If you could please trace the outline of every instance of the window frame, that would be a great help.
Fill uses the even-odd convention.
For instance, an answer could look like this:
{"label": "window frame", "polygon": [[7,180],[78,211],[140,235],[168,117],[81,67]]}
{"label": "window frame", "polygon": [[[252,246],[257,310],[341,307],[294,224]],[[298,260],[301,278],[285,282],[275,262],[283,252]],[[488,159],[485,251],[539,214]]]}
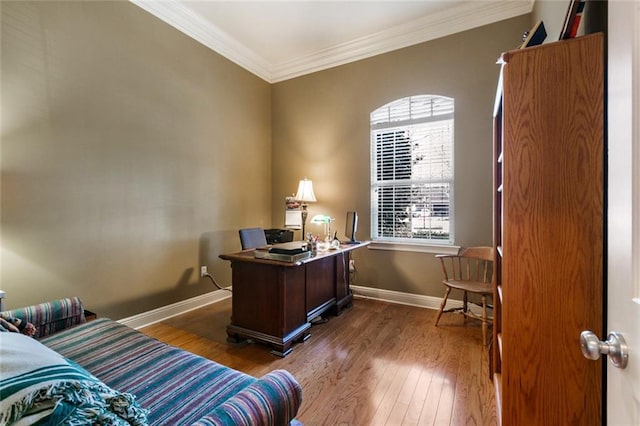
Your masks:
{"label": "window frame", "polygon": [[[455,100],[449,97],[437,95],[415,95],[394,100],[373,110],[370,115],[370,192],[371,196],[370,203],[371,211],[370,233],[372,242],[369,247],[373,249],[428,252],[433,253],[457,252],[458,248],[455,244],[455,196],[455,166],[454,162],[455,142]],[[436,123],[451,120],[450,129],[451,141],[449,158],[445,159],[450,162],[450,178],[440,178],[436,179],[432,176],[417,178],[389,180],[385,183],[384,179],[378,179],[378,152],[380,144],[376,136],[386,129],[390,133],[403,129],[408,131],[416,126],[425,125]],[[449,234],[447,239],[386,236],[380,236],[378,212],[379,208],[378,188],[383,187],[389,187],[436,184],[447,183],[449,191],[448,216]],[[431,112],[425,115],[424,111],[418,111],[415,119],[411,108],[414,103],[429,102],[433,103],[445,102],[445,110],[437,111],[432,107]],[[401,112],[392,117],[392,108]],[[385,109],[388,113],[388,120],[384,121]],[[394,174],[397,169],[397,164],[394,159]],[[450,107],[450,111],[446,111],[446,107]]]}

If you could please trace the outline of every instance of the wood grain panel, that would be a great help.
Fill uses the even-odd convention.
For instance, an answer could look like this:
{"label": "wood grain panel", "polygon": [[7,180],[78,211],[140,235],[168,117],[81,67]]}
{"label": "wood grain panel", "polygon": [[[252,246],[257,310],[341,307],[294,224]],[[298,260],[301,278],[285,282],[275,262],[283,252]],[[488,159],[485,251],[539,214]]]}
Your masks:
{"label": "wood grain panel", "polygon": [[336,256],[319,259],[314,262],[310,262],[305,265],[306,271],[306,310],[308,318],[311,319],[315,316],[312,312],[315,312],[324,305],[331,302],[335,303],[336,295],[335,278],[336,276],[335,263]]}
{"label": "wood grain panel", "polygon": [[546,425],[551,424],[601,424],[601,363],[586,360],[581,353],[578,340],[581,330],[588,329],[602,335],[603,244],[603,125],[603,64],[602,35],[595,35],[512,52],[505,56],[507,63],[504,68],[503,229],[502,293],[501,322],[503,343],[502,354],[502,403],[504,424]]}
{"label": "wood grain panel", "polygon": [[[280,337],[284,336],[306,321],[306,314],[304,306],[305,295],[304,286],[298,284],[304,281],[304,268],[275,267],[267,264],[255,264],[247,263],[233,269],[234,280],[233,295],[234,306],[232,323],[237,326]],[[287,310],[283,309],[282,303],[287,303]]]}

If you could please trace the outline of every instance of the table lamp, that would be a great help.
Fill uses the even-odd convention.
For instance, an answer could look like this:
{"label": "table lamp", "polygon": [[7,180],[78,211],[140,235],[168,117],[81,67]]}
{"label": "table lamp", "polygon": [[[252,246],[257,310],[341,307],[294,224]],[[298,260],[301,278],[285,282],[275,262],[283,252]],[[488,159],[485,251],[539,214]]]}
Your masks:
{"label": "table lamp", "polygon": [[312,181],[306,178],[299,181],[299,184],[295,199],[301,203],[302,213],[301,211],[302,225],[302,240],[305,240],[306,236],[305,231],[305,224],[308,214],[307,210],[308,202],[317,202],[313,189]]}

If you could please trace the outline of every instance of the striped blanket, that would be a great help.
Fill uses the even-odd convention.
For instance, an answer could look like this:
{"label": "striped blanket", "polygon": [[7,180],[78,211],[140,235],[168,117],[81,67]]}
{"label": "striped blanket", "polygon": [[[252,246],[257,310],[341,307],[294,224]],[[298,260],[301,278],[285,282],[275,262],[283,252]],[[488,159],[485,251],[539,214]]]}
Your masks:
{"label": "striped blanket", "polygon": [[[287,370],[275,370],[257,378],[164,343],[117,322],[104,318],[86,322],[82,302],[77,298],[66,298],[5,312],[6,316],[34,324],[35,336],[44,345],[66,359],[70,365],[76,363],[111,389],[134,395],[137,405],[147,410],[146,420],[150,426],[234,425],[255,426],[277,426],[300,423],[293,420],[302,402],[302,388]],[[0,425],[4,425],[11,413],[3,415],[12,404],[4,400],[0,402]],[[116,421],[92,421],[79,423],[117,424]],[[123,415],[131,424],[141,417]],[[38,410],[34,407],[24,414],[35,415]],[[138,408],[129,401],[123,406]],[[1,364],[4,364],[4,355],[0,354]],[[5,378],[4,372],[0,372],[0,380]],[[4,345],[0,341],[0,351]],[[0,397],[5,398],[4,390]]]}
{"label": "striped blanket", "polygon": [[132,395],[114,391],[74,362],[67,359],[34,339],[18,333],[0,333],[0,351],[3,359],[0,365],[0,425],[10,424],[21,425],[40,423],[56,425],[60,424],[73,425],[99,424],[122,425],[145,425],[147,412],[138,406]]}
{"label": "striped blanket", "polygon": [[41,339],[42,343],[64,356],[75,361],[112,388],[136,395],[137,402],[143,407],[150,410],[147,418],[151,426],[232,425],[267,425],[276,426],[287,425],[296,414],[301,404],[302,389],[290,373],[284,370],[274,370],[259,379],[183,350],[166,344],[124,325],[106,318],[100,318]]}

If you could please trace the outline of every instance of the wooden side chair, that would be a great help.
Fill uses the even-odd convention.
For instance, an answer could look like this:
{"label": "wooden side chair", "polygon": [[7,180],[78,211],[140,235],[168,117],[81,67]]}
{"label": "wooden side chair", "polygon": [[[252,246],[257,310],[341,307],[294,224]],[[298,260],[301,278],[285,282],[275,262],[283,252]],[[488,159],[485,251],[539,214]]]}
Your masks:
{"label": "wooden side chair", "polygon": [[[494,257],[494,249],[490,247],[469,247],[461,249],[457,255],[435,255],[441,262],[444,278],[442,282],[446,289],[445,294],[435,323],[436,327],[443,313],[448,312],[461,311],[465,316],[465,322],[467,316],[482,321],[483,344],[488,345],[488,328],[492,323],[492,319],[487,315],[488,299],[493,295],[493,288],[491,280]],[[452,289],[462,290],[463,294],[462,307],[445,309],[448,297]],[[469,309],[470,302],[482,307],[481,316],[477,315]],[[468,293],[477,294],[481,301],[480,303],[468,298]]]}

